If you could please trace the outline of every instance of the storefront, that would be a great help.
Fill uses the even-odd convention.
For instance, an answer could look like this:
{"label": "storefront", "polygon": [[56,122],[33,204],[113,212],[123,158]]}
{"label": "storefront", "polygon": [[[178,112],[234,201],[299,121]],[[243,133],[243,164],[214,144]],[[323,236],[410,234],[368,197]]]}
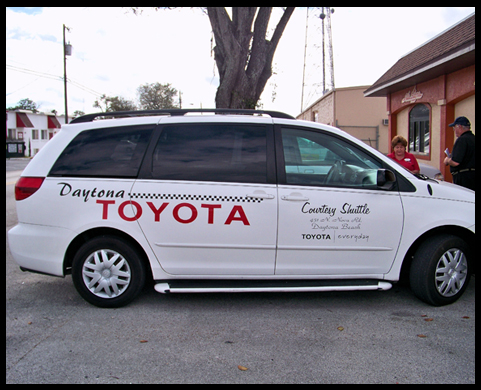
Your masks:
{"label": "storefront", "polygon": [[367,97],[375,97],[386,96],[389,119],[389,139],[402,134],[408,141],[409,151],[415,155],[419,161],[440,169],[447,181],[452,181],[452,176],[443,163],[445,156],[444,151],[448,148],[452,150],[455,140],[454,131],[448,126],[459,116],[467,116],[470,120],[475,133],[475,13],[468,17],[403,57],[363,94]]}
{"label": "storefront", "polygon": [[6,144],[6,158],[12,158],[25,157],[25,142],[19,141],[8,141],[7,139]]}

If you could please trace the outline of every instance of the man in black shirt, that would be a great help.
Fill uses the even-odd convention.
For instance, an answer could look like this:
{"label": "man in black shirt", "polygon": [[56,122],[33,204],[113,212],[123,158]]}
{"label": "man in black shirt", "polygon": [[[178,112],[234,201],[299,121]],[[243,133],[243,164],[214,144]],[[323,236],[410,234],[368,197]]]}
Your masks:
{"label": "man in black shirt", "polygon": [[471,123],[466,117],[462,116],[457,118],[454,123],[453,123],[448,126],[454,128],[457,138],[453,150],[452,155],[447,157],[444,161],[445,164],[450,166],[450,169],[453,176],[454,183],[475,191],[475,136],[471,131]]}

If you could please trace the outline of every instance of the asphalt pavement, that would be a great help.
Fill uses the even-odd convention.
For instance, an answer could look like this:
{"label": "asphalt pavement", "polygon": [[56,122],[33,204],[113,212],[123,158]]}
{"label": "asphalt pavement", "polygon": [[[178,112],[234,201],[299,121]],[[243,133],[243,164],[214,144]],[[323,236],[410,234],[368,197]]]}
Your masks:
{"label": "asphalt pavement", "polygon": [[[70,277],[58,278],[21,272],[11,256],[7,241],[6,256],[6,383],[84,383],[88,384],[163,383],[411,383],[475,383],[475,277],[471,281],[465,295],[453,305],[437,308],[426,305],[414,297],[407,285],[395,285],[391,291],[378,292],[210,294],[160,295],[149,285],[140,297],[129,306],[119,309],[100,309],[87,304],[75,291]],[[27,161],[10,161],[6,165],[6,232],[17,223],[13,193],[14,183]]]}

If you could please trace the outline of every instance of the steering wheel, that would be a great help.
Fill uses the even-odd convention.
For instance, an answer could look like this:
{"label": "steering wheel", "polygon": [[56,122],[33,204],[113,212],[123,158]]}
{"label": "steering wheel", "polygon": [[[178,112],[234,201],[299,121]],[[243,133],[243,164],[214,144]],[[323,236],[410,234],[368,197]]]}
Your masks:
{"label": "steering wheel", "polygon": [[341,178],[342,178],[345,161],[341,160],[337,160],[333,166],[332,166],[327,175],[325,183],[328,184],[338,183],[341,182]]}

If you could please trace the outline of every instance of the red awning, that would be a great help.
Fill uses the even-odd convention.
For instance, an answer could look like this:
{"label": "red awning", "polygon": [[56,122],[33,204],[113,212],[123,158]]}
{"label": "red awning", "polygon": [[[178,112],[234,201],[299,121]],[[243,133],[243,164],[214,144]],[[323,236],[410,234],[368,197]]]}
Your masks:
{"label": "red awning", "polygon": [[33,128],[34,127],[27,115],[26,113],[18,113],[17,111],[16,116],[17,128],[24,128],[29,127]]}
{"label": "red awning", "polygon": [[47,116],[48,120],[48,129],[60,129],[61,127],[61,125],[58,120],[55,116]]}

